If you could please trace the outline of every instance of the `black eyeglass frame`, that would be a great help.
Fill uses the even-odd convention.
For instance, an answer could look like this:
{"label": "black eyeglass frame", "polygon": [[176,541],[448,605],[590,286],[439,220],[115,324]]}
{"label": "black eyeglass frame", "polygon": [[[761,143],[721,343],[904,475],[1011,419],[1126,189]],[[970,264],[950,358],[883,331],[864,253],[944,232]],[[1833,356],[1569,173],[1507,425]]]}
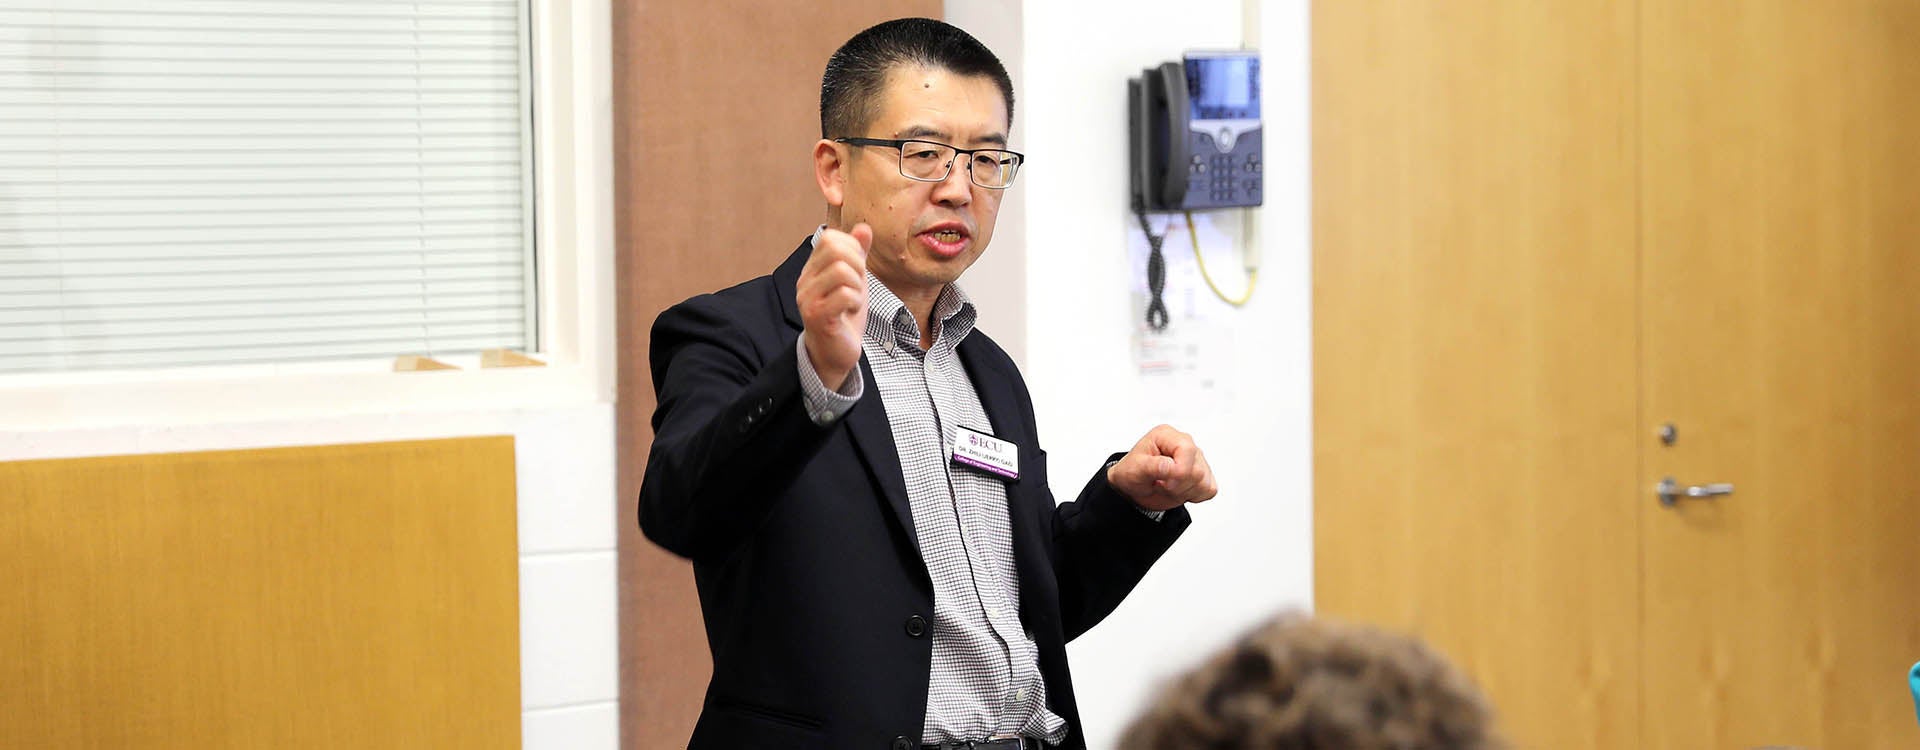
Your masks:
{"label": "black eyeglass frame", "polygon": [[[969,160],[967,170],[970,183],[986,189],[1003,190],[1011,186],[1025,162],[1026,154],[1003,148],[987,148],[963,149],[952,145],[920,138],[906,139],[883,139],[860,137],[843,137],[832,139],[837,142],[855,146],[884,146],[894,148],[902,158],[897,167],[901,175],[911,180],[933,183],[943,182],[951,176],[954,162],[964,155],[986,152],[1010,154],[1014,159],[1006,185],[983,185],[975,177],[972,170],[973,161]],[[955,153],[948,160],[941,176],[937,178],[916,177],[906,172],[904,158],[905,146],[910,143],[922,143],[949,149]]]}

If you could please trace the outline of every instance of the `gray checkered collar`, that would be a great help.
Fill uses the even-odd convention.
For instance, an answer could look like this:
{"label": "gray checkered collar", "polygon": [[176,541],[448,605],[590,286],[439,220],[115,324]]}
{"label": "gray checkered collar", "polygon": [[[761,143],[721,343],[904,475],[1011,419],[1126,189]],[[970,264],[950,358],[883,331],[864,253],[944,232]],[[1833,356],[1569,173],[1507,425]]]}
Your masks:
{"label": "gray checkered collar", "polygon": [[[870,272],[867,276],[869,293],[867,322],[865,336],[870,340],[880,343],[892,354],[901,349],[918,355],[919,335],[917,323],[902,301],[881,281]],[[936,336],[934,347],[952,350],[972,332],[976,318],[975,305],[957,283],[949,283],[941,291],[931,312]]]}

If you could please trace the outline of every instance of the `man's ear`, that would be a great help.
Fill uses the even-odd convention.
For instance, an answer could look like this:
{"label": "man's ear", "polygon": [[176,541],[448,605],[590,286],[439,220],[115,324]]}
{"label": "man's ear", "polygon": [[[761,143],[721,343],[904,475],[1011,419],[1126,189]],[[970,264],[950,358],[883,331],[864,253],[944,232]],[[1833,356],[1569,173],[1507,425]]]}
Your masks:
{"label": "man's ear", "polygon": [[849,153],[843,149],[843,145],[823,138],[816,143],[813,153],[813,158],[816,180],[824,199],[830,207],[837,209],[844,204],[844,190]]}

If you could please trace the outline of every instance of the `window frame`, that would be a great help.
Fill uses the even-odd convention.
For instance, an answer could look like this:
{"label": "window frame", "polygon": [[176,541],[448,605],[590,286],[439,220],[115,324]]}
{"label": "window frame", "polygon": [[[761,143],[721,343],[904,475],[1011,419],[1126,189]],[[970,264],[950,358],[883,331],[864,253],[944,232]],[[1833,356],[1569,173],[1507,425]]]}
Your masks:
{"label": "window frame", "polygon": [[522,141],[530,152],[532,211],[534,338],[543,366],[479,369],[477,356],[441,357],[458,370],[394,372],[392,358],[135,370],[62,371],[0,375],[0,430],[51,430],[121,425],[226,422],[374,413],[525,408],[614,400],[612,106],[609,0],[523,0],[523,38],[529,43],[522,74],[532,93],[532,138]]}

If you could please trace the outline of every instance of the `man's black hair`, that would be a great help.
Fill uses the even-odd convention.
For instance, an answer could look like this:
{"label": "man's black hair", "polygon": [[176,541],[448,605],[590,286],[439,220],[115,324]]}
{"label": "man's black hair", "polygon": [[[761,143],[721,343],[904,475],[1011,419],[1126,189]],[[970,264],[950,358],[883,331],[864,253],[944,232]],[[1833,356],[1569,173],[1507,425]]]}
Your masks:
{"label": "man's black hair", "polygon": [[923,66],[944,70],[960,76],[984,76],[993,80],[1003,93],[1010,127],[1014,106],[1013,84],[1001,61],[982,43],[959,28],[931,18],[905,18],[883,22],[858,33],[838,49],[828,61],[822,80],[820,104],[822,138],[855,137],[878,115],[879,100],[890,72],[901,66]]}

